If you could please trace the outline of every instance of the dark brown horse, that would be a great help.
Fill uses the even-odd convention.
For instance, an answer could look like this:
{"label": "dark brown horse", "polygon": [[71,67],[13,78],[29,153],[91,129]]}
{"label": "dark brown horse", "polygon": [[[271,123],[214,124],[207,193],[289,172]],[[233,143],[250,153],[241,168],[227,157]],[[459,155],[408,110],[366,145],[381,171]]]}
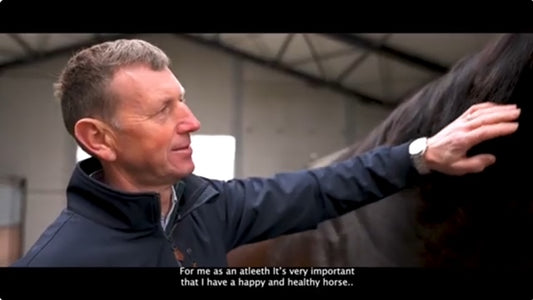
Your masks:
{"label": "dark brown horse", "polygon": [[404,191],[340,217],[323,223],[315,230],[289,235],[236,249],[229,254],[229,266],[307,266],[432,267],[483,267],[510,268],[533,267],[533,197],[530,189],[533,153],[527,146],[527,137],[531,136],[531,105],[533,98],[533,34],[509,34],[502,36],[476,54],[461,60],[447,74],[428,84],[394,110],[384,122],[376,128],[363,140],[353,145],[336,161],[353,156],[381,145],[391,145],[403,143],[420,136],[431,136],[455,119],[474,103],[489,101],[500,103],[515,103],[522,109],[519,128],[515,134],[482,143],[471,150],[472,154],[482,152],[495,154],[498,161],[483,172],[459,177],[432,173],[417,187]]}

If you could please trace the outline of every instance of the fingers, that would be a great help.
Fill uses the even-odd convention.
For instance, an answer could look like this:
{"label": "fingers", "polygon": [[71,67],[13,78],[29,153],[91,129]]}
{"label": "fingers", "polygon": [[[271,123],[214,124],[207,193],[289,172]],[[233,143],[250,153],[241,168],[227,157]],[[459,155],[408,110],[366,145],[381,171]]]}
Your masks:
{"label": "fingers", "polygon": [[455,166],[456,174],[454,175],[462,175],[468,173],[478,173],[483,171],[487,167],[495,163],[496,159],[494,155],[488,154],[480,154],[474,156],[462,159],[456,162]]}
{"label": "fingers", "polygon": [[485,125],[472,130],[472,131],[466,133],[465,138],[469,147],[476,145],[484,141],[494,138],[511,134],[515,132],[518,128],[518,122],[506,122],[504,123],[498,123]]}
{"label": "fingers", "polygon": [[519,116],[521,111],[520,109],[513,106],[498,106],[496,107],[489,107],[475,112],[467,116],[466,116],[468,124],[471,128],[476,128],[485,125],[498,123],[503,122],[508,122],[516,120]]}
{"label": "fingers", "polygon": [[514,105],[485,105],[466,116],[468,129],[465,135],[465,139],[469,147],[471,147],[484,141],[494,138],[514,133],[518,128],[518,124],[516,121],[522,111]]}
{"label": "fingers", "polygon": [[465,112],[465,116],[466,115],[473,117],[476,117],[485,114],[497,111],[503,111],[517,109],[517,105],[515,104],[499,104],[489,103],[487,102],[485,106],[476,107],[476,105],[473,106]]}
{"label": "fingers", "polygon": [[481,103],[475,104],[468,108],[462,115],[463,116],[471,115],[477,111],[487,108],[491,107],[495,107],[502,106],[492,102],[483,102]]}
{"label": "fingers", "polygon": [[477,111],[489,108],[496,107],[503,107],[501,108],[510,107],[516,107],[516,104],[499,104],[492,102],[482,102],[473,105],[466,110],[463,114],[469,114],[477,112]]}

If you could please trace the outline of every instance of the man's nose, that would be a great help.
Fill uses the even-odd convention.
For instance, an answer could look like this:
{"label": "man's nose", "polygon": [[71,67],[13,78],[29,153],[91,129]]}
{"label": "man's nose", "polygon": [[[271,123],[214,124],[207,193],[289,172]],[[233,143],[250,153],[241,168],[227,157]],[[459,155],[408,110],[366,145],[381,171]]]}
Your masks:
{"label": "man's nose", "polygon": [[181,133],[188,132],[194,132],[199,130],[201,126],[200,122],[195,116],[189,108],[184,103],[183,106],[183,110],[177,127],[177,131]]}

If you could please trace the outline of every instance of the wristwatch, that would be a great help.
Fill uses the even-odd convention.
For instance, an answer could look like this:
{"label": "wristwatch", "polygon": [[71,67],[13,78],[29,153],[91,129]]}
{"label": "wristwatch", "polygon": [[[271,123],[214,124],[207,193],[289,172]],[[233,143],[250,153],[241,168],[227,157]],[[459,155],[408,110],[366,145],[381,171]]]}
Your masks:
{"label": "wristwatch", "polygon": [[427,137],[422,137],[416,139],[409,144],[408,150],[414,166],[418,173],[422,175],[429,174],[431,170],[428,167],[424,158],[424,155],[427,149]]}

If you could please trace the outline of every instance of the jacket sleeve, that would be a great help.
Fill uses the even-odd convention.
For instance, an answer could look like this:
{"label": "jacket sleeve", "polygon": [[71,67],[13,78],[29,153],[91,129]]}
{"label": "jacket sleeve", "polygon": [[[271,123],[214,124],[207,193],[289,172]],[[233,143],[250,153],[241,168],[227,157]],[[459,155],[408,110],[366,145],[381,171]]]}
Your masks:
{"label": "jacket sleeve", "polygon": [[418,176],[408,155],[408,143],[392,147],[380,147],[356,157],[321,168],[276,174],[269,178],[252,178],[232,180],[222,184],[220,188],[226,201],[221,201],[226,219],[226,248],[231,249],[241,245],[271,238],[284,234],[316,228],[320,222],[343,214],[391,195],[414,183]]}

